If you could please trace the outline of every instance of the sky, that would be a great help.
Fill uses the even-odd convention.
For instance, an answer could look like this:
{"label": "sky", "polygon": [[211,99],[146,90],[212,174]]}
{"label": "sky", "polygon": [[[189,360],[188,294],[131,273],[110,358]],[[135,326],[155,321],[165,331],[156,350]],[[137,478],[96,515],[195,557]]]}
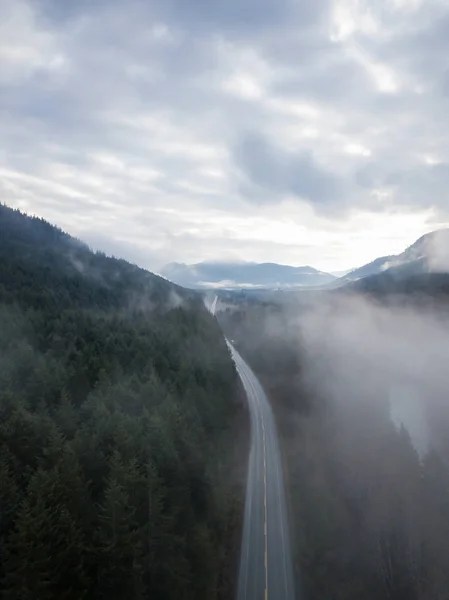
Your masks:
{"label": "sky", "polygon": [[264,261],[313,266],[326,271],[354,268],[381,255],[398,253],[424,233],[449,224],[449,0],[77,0],[1,0],[0,5],[0,201],[49,220],[94,247],[157,271],[170,261],[235,260]]}

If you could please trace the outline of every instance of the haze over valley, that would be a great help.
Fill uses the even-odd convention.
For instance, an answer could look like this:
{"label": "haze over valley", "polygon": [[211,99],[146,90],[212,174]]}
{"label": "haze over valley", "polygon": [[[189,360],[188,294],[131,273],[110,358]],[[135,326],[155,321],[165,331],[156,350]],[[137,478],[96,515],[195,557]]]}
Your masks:
{"label": "haze over valley", "polygon": [[79,0],[1,0],[0,9],[0,599],[9,600],[449,600],[449,168],[448,105],[449,0]]}
{"label": "haze over valley", "polygon": [[[418,282],[413,272],[401,275],[401,289],[374,283],[388,271],[357,280],[371,285],[355,289],[352,281],[286,300],[281,290],[267,299],[233,293],[226,296],[185,289],[122,260],[105,256],[40,219],[32,218],[0,205],[2,418],[1,433],[4,516],[2,520],[2,586],[13,598],[21,588],[41,595],[43,572],[47,573],[45,587],[56,595],[70,583],[75,595],[121,597],[140,588],[142,595],[187,593],[186,597],[231,598],[238,584],[239,598],[264,587],[264,568],[270,574],[269,589],[275,592],[285,585],[277,578],[279,557],[292,562],[286,594],[323,598],[337,590],[345,598],[403,597],[445,597],[447,550],[445,541],[449,415],[446,358],[449,351],[449,275],[443,271],[444,262]],[[261,430],[267,464],[273,464],[279,443],[284,459],[285,481],[267,466],[267,488],[257,488],[255,448],[254,413],[265,402],[276,421]],[[258,566],[260,535],[250,535],[247,520],[266,494],[268,567]],[[60,551],[68,534],[77,542],[61,554],[60,569],[52,570],[52,557]],[[254,548],[254,562],[235,564],[246,555],[240,547]],[[34,562],[34,546],[37,542],[49,560]],[[430,264],[432,255],[419,252],[411,261]],[[290,534],[281,538],[274,533],[288,521]],[[256,577],[249,588],[244,570]],[[274,499],[285,490],[285,504]],[[176,548],[186,534],[190,543]],[[232,359],[223,337],[231,341]],[[256,375],[267,392],[265,399]]]}
{"label": "haze over valley", "polygon": [[268,263],[262,264],[241,262],[237,263],[214,262],[191,265],[176,263],[170,263],[161,270],[161,274],[168,279],[186,287],[198,289],[225,289],[229,290],[248,289],[270,290],[275,289],[293,290],[312,288],[340,287],[350,282],[357,281],[369,276],[374,276],[385,273],[387,277],[399,280],[414,275],[434,273],[445,273],[449,271],[449,229],[441,229],[423,236],[400,254],[378,258],[366,265],[344,272],[341,276],[321,272],[309,266],[297,267]]}

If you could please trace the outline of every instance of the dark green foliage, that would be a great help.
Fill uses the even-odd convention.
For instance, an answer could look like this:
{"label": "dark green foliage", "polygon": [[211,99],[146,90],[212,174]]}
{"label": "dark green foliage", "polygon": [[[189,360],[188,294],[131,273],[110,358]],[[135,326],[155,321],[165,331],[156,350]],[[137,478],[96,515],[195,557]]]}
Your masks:
{"label": "dark green foliage", "polygon": [[92,253],[86,246],[40,219],[29,218],[0,204],[0,570],[2,597],[8,600],[150,599],[154,600],[222,598],[222,574],[229,571],[228,556],[229,533],[225,520],[236,505],[229,470],[237,418],[241,419],[241,405],[237,398],[237,377],[218,326],[204,308],[201,297],[123,261]]}

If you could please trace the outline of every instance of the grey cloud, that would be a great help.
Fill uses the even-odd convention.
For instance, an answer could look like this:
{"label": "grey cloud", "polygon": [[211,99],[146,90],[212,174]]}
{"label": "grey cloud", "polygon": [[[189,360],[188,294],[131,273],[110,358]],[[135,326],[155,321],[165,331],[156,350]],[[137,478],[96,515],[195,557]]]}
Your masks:
{"label": "grey cloud", "polygon": [[316,65],[312,62],[305,66],[298,65],[289,77],[280,82],[275,88],[282,96],[304,97],[311,100],[315,100],[336,106],[372,91],[372,85],[365,71],[357,64],[345,57],[332,57],[332,53],[336,50],[330,47],[328,54],[322,65]]}
{"label": "grey cloud", "polygon": [[378,58],[391,64],[411,72],[424,81],[430,82],[436,79],[446,71],[447,65],[446,57],[449,50],[449,17],[447,6],[443,2],[423,3],[419,10],[411,14],[406,22],[395,21],[391,17],[389,25],[391,29],[391,33],[381,45],[373,40],[366,42],[371,53]]}
{"label": "grey cloud", "polygon": [[[332,42],[329,37],[330,3],[289,0],[219,0],[215,1],[159,0],[149,3],[139,0],[83,0],[75,3],[56,0],[5,0],[10,3],[27,2],[36,15],[36,27],[41,27],[53,40],[49,46],[66,59],[59,69],[41,67],[0,88],[0,124],[3,146],[0,167],[72,186],[85,196],[72,200],[63,191],[15,181],[14,200],[24,198],[38,208],[59,205],[61,213],[92,213],[95,203],[121,206],[126,203],[151,221],[154,207],[170,208],[174,215],[190,206],[241,214],[249,207],[245,200],[264,206],[294,196],[307,201],[322,215],[340,218],[346,209],[372,209],[371,190],[382,185],[394,190],[393,206],[423,207],[431,203],[447,214],[444,189],[448,180],[443,170],[419,163],[416,154],[433,154],[449,165],[449,149],[444,126],[447,122],[444,23],[437,9],[424,8],[411,16],[394,14],[386,2],[371,4],[389,28],[386,36],[353,36],[369,57],[410,76],[432,82],[425,94],[415,94],[406,86],[391,94],[381,93],[367,67],[353,59],[344,42]],[[228,80],[251,78],[252,60],[245,60],[248,52],[261,67],[260,92],[250,99],[229,89]],[[319,114],[315,121],[288,111],[296,101],[310,104]],[[124,169],[99,167],[92,157],[96,153],[111,156],[124,164]],[[352,143],[368,147],[372,158],[351,155],[344,148]],[[194,152],[194,144],[215,147],[221,151],[214,159]],[[149,183],[135,175],[136,170],[158,171],[158,179]],[[211,239],[196,237],[196,245],[204,252],[216,248]],[[194,173],[206,168],[220,173],[217,179],[203,180]],[[166,233],[175,233],[180,221],[173,216]],[[160,241],[165,253],[173,252],[170,239]],[[301,130],[313,126],[317,136],[305,137]],[[52,166],[60,164],[71,172],[62,175]],[[293,142],[282,137],[295,129]],[[182,243],[195,245],[194,237]],[[94,187],[89,178],[101,183]]]}
{"label": "grey cloud", "polygon": [[325,17],[329,4],[329,0],[319,0],[315,2],[310,2],[290,0],[216,0],[212,3],[208,0],[192,0],[188,3],[183,0],[158,0],[155,5],[161,16],[183,26],[188,26],[194,30],[212,29],[232,37],[239,37],[243,35],[250,38],[262,32],[272,31],[281,26],[294,22],[298,30],[303,30],[315,24]]}
{"label": "grey cloud", "polygon": [[[216,32],[235,38],[252,36],[294,22],[296,27],[303,30],[326,18],[331,0],[320,0],[313,2],[290,0],[216,0],[212,2],[208,0],[153,0],[150,4],[144,0],[129,0],[126,5],[125,13],[138,15],[143,23],[161,20],[180,30],[188,30],[192,33]],[[117,13],[124,9],[125,3],[121,0],[81,0],[75,3],[52,0],[36,0],[47,20],[62,23],[66,23],[76,18],[80,14],[107,12]]]}
{"label": "grey cloud", "polygon": [[257,198],[262,201],[277,201],[282,194],[290,193],[309,200],[318,205],[328,203],[340,199],[343,191],[340,179],[332,173],[319,166],[311,153],[307,152],[294,153],[283,150],[259,134],[248,134],[241,139],[234,150],[234,161],[237,168],[241,169],[245,176],[254,186],[263,191]]}
{"label": "grey cloud", "polygon": [[402,204],[425,208],[434,207],[443,211],[447,210],[449,203],[448,195],[449,183],[449,163],[433,164],[415,164],[408,166],[399,166],[395,169],[385,164],[370,163],[356,173],[355,178],[360,186],[369,189],[388,189],[397,191],[395,197],[398,205]]}

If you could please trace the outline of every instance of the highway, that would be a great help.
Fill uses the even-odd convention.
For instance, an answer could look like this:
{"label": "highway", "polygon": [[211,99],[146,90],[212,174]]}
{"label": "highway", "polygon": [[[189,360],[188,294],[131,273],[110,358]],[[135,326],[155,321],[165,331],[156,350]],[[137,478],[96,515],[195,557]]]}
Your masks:
{"label": "highway", "polygon": [[237,600],[295,600],[293,571],[282,465],[278,437],[273,413],[267,397],[255,375],[231,343],[227,340],[228,346],[247,395],[251,424],[251,440],[240,563],[237,592]]}

